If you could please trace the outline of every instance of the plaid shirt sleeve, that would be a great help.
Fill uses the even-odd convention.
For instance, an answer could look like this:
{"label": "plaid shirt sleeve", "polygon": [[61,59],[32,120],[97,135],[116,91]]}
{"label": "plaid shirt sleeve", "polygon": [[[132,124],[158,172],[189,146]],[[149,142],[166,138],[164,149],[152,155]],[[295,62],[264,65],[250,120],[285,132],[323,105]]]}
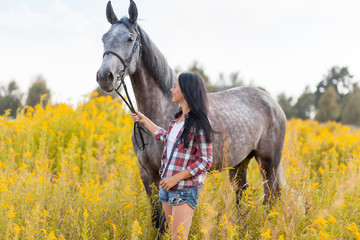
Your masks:
{"label": "plaid shirt sleeve", "polygon": [[187,166],[187,168],[193,176],[195,176],[207,171],[210,169],[212,162],[212,144],[207,142],[204,133],[202,129],[198,131],[197,139],[196,139],[198,143],[196,147],[197,149],[196,153],[195,160],[192,164]]}
{"label": "plaid shirt sleeve", "polygon": [[153,137],[158,140],[163,144],[165,144],[165,139],[167,138],[168,132],[162,128],[160,127],[158,127],[155,131]]}

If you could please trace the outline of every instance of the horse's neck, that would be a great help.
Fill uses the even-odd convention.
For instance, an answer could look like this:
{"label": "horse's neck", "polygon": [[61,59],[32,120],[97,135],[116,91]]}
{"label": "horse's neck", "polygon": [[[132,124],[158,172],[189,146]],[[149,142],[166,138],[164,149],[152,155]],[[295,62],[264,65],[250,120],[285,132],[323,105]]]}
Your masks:
{"label": "horse's neck", "polygon": [[134,93],[139,111],[145,114],[149,118],[157,124],[163,125],[168,123],[169,119],[173,116],[176,110],[177,106],[171,102],[171,99],[163,93],[152,75],[140,60],[140,62],[137,71],[130,77]]}
{"label": "horse's neck", "polygon": [[156,123],[161,125],[166,126],[178,107],[177,104],[173,104],[171,101],[171,97],[170,88],[172,87],[175,77],[173,72],[163,55],[149,37],[146,32],[139,27],[141,34],[142,56],[136,71],[131,77],[132,84],[137,103],[138,109],[142,112]]}

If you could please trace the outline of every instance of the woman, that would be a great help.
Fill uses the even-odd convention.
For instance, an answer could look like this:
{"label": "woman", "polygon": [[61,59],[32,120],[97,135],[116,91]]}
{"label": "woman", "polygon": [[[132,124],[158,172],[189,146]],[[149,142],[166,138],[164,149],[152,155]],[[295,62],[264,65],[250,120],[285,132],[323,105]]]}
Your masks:
{"label": "woman", "polygon": [[[177,103],[181,106],[180,111],[175,115],[175,119],[170,123],[168,131],[159,127],[141,113],[131,114],[132,118],[145,126],[153,135],[153,136],[164,144],[160,173],[161,179],[160,184],[159,197],[166,215],[166,219],[169,225],[172,217],[171,230],[172,240],[179,236],[188,236],[195,207],[196,207],[206,174],[212,163],[212,151],[211,138],[213,131],[209,120],[207,116],[208,110],[208,105],[207,96],[203,81],[201,77],[194,73],[188,72],[179,75],[170,91],[172,94],[172,102]],[[181,224],[186,233],[178,231]]]}

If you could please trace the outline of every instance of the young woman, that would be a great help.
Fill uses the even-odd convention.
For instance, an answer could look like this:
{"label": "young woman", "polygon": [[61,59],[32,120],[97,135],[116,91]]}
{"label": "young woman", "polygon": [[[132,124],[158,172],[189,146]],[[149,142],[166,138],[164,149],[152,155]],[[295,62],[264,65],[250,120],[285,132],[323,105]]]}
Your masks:
{"label": "young woman", "polygon": [[208,110],[208,105],[207,96],[203,81],[198,74],[187,72],[179,75],[170,91],[172,94],[172,102],[177,103],[181,106],[180,111],[175,114],[174,120],[170,123],[168,131],[158,126],[140,112],[131,115],[134,121],[143,124],[153,135],[153,136],[164,144],[160,173],[161,178],[160,185],[159,198],[163,205],[168,225],[173,218],[171,228],[172,239],[183,235],[179,230],[181,225],[186,232],[185,234],[187,239],[190,228],[195,207],[196,207],[206,174],[212,163],[212,151],[211,138],[213,131],[209,120],[207,116]]}

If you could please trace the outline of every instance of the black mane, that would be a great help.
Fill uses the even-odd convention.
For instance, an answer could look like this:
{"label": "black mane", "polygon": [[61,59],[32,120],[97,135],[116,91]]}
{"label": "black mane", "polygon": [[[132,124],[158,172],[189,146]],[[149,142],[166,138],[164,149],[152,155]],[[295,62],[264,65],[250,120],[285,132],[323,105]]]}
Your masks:
{"label": "black mane", "polygon": [[171,94],[170,89],[172,88],[175,77],[175,75],[173,71],[168,64],[164,56],[142,28],[136,24],[135,24],[128,18],[124,17],[113,24],[120,23],[124,24],[129,30],[136,31],[136,27],[139,31],[141,36],[141,44],[142,58],[148,71],[150,72],[163,93],[170,98]]}

